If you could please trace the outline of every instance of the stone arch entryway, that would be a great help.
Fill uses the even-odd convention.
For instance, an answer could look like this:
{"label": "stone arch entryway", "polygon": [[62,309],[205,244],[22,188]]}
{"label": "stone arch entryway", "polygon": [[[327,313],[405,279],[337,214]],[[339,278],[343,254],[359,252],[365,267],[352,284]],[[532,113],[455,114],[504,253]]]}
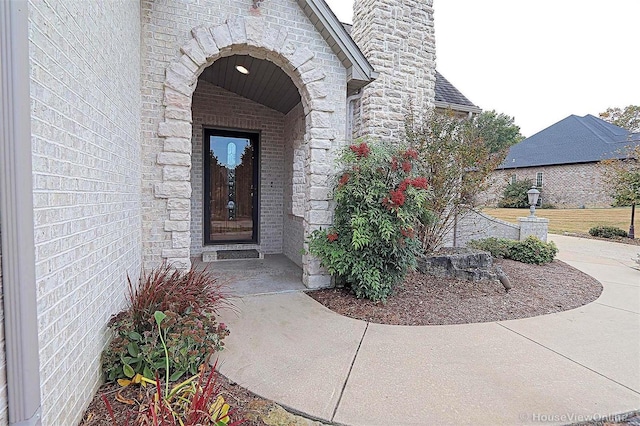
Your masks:
{"label": "stone arch entryway", "polygon": [[[217,59],[233,55],[249,55],[258,59],[269,60],[281,68],[291,79],[300,92],[305,118],[305,184],[303,205],[296,206],[303,216],[304,232],[305,236],[316,228],[329,226],[333,218],[328,206],[329,183],[327,178],[326,163],[331,160],[336,136],[335,108],[327,100],[326,76],[315,63],[315,54],[305,46],[297,46],[284,27],[275,32],[273,26],[267,27],[260,17],[238,17],[220,25],[210,27],[200,26],[192,30],[192,38],[182,46],[180,55],[167,67],[164,85],[164,120],[159,124],[158,135],[163,141],[162,151],[157,155],[157,164],[162,170],[162,181],[154,187],[154,197],[167,200],[166,216],[164,220],[164,231],[171,234],[171,248],[162,249],[162,258],[176,267],[183,269],[190,269],[190,202],[192,190],[190,172],[192,161],[192,97],[200,74]],[[303,258],[303,280],[306,286],[314,288],[329,285],[330,279],[315,260],[306,255]]]}

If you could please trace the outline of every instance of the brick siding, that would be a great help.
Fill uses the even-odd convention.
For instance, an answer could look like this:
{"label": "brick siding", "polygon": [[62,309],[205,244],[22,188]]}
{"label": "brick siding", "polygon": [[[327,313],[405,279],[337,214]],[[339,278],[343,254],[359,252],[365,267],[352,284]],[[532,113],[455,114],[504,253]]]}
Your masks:
{"label": "brick siding", "polygon": [[535,185],[537,172],[543,172],[543,185],[541,189],[542,204],[551,204],[559,208],[596,208],[611,207],[613,200],[607,193],[598,164],[594,163],[564,165],[502,170],[495,171],[490,177],[490,188],[478,197],[480,203],[489,206],[496,206],[500,200],[504,189],[510,181],[513,174],[517,176],[518,182],[529,178]]}
{"label": "brick siding", "polygon": [[302,268],[302,257],[301,250],[304,245],[304,226],[303,221],[305,201],[306,177],[304,168],[305,164],[304,138],[305,130],[305,119],[302,104],[298,104],[286,115],[284,124],[285,134],[284,138],[287,148],[285,152],[285,181],[283,227],[283,253]]}
{"label": "brick siding", "polygon": [[138,277],[141,262],[140,149],[140,12],[138,3],[126,0],[84,2],[57,0],[42,1],[30,0],[29,7],[34,218],[39,346],[43,425],[76,425],[101,381],[100,354],[107,341],[106,324],[109,318],[125,306],[126,274]]}

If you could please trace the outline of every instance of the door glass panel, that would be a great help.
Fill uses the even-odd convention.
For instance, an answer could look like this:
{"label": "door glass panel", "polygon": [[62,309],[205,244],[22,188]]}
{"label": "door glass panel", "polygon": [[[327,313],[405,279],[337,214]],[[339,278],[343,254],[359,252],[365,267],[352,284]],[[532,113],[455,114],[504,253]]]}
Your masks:
{"label": "door glass panel", "polygon": [[254,240],[254,147],[250,138],[209,135],[209,165],[208,169],[209,189],[208,200],[209,206],[209,226],[204,229],[209,232],[207,242],[211,243],[232,242],[248,242]]}

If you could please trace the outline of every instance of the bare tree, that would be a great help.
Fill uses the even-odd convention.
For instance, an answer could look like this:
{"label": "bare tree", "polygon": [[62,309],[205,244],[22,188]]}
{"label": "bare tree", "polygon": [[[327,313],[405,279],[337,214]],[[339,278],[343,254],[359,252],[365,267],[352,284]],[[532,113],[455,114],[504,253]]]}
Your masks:
{"label": "bare tree", "polygon": [[627,153],[626,158],[606,160],[601,163],[604,167],[604,178],[605,184],[610,193],[615,198],[614,206],[631,206],[631,220],[629,232],[629,238],[634,238],[635,205],[640,204],[640,145],[636,145],[627,147]]}
{"label": "bare tree", "polygon": [[485,142],[481,135],[480,129],[475,121],[457,118],[451,111],[441,113],[430,111],[423,118],[410,114],[405,124],[408,143],[418,152],[418,158],[424,174],[428,180],[432,194],[426,205],[426,214],[421,218],[420,237],[425,252],[432,252],[441,246],[445,237],[453,228],[457,217],[470,209],[474,206],[476,195],[487,188],[487,177],[505,158],[506,150],[491,153],[492,147]]}

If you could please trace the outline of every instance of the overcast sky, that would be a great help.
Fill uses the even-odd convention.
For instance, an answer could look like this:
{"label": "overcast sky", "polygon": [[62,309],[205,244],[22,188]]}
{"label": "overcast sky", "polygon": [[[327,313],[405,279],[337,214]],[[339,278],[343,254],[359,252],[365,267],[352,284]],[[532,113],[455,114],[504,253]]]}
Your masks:
{"label": "overcast sky", "polygon": [[[582,116],[588,114],[596,115],[610,107],[624,107],[628,105],[640,105],[640,0],[440,0],[434,0],[437,53],[437,68],[443,75],[474,103],[485,110],[494,110],[513,116],[525,136],[530,136],[573,113]],[[352,0],[326,0],[341,21],[352,22]]]}

